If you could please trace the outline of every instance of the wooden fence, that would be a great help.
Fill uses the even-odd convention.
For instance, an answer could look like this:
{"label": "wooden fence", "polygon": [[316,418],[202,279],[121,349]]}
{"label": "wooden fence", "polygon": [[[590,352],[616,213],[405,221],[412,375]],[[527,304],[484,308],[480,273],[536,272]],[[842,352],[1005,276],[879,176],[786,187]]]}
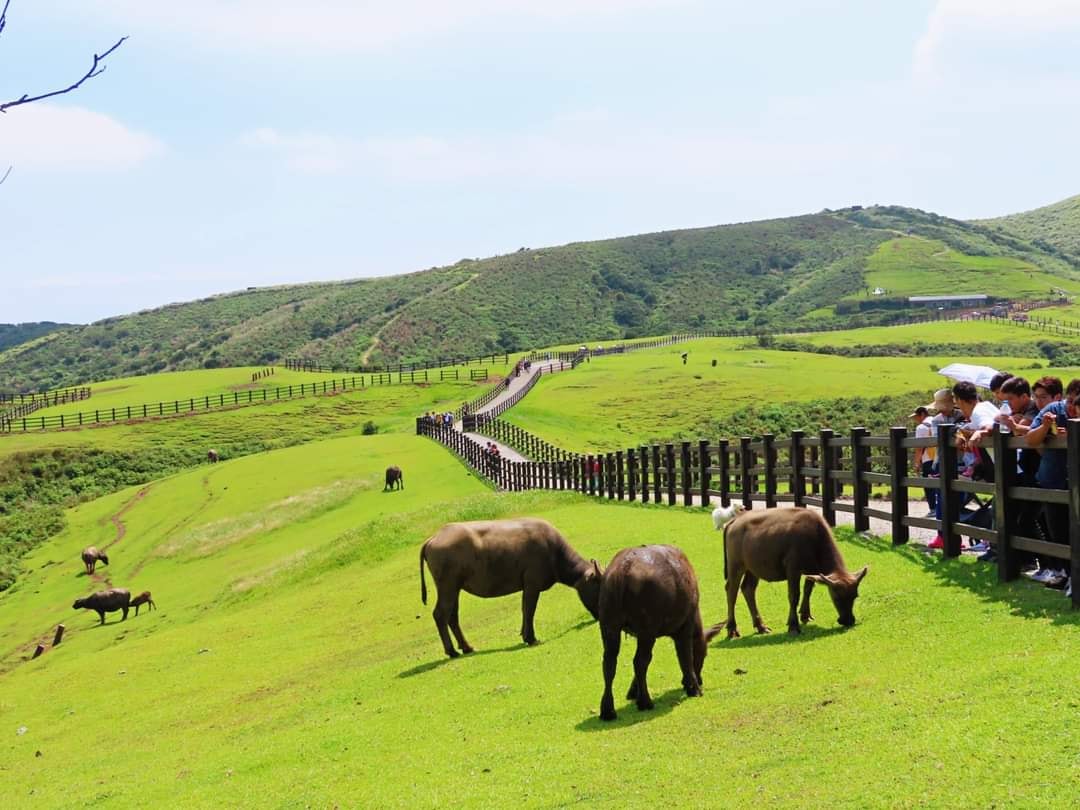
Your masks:
{"label": "wooden fence", "polygon": [[[479,397],[461,406],[454,412],[455,418],[463,421],[464,430],[470,432],[476,427],[477,412],[485,407],[508,389],[515,377],[509,376]],[[500,403],[483,414],[482,418],[494,418],[515,405],[527,394],[545,372],[545,367],[539,367],[535,373],[528,372],[531,376],[523,387],[506,400]],[[558,365],[553,364],[546,369],[547,374],[574,368],[573,362],[556,361]]]}
{"label": "wooden fence", "polygon": [[57,405],[80,401],[87,399],[91,396],[91,390],[88,386],[37,393],[8,395],[4,398],[0,398],[0,431],[4,422],[23,418],[36,411]]}
{"label": "wooden fence", "polygon": [[[892,428],[888,436],[872,436],[857,426],[844,435],[825,428],[813,436],[797,430],[788,437],[765,436],[712,443],[706,439],[631,448],[598,455],[567,452],[500,421],[479,419],[476,430],[490,430],[492,436],[544,459],[518,462],[490,456],[481,443],[450,427],[417,419],[417,432],[441,442],[497,487],[515,491],[533,489],[574,490],[594,497],[707,507],[716,499],[725,506],[734,500],[750,507],[759,502],[770,508],[787,501],[798,507],[817,506],[829,524],[835,526],[837,512],[851,513],[856,531],[868,531],[871,517],[890,522],[893,544],[907,543],[911,526],[940,531],[947,558],[960,555],[962,536],[988,541],[996,551],[998,579],[1009,582],[1019,576],[1021,553],[1066,561],[1074,583],[1080,575],[1080,420],[1070,420],[1065,434],[1049,439],[1043,448],[1066,452],[1069,489],[1059,490],[1020,486],[1015,463],[1005,463],[1026,445],[1024,439],[995,431],[991,450],[997,462],[994,483],[973,481],[958,474],[954,426],[943,425],[937,438],[913,438],[904,427]],[[1047,506],[1068,511],[1069,537],[1050,540],[1019,533],[1034,522],[1021,520],[1025,512]],[[967,523],[961,507],[965,493],[992,498],[993,529]],[[910,514],[909,488],[937,490],[942,503],[942,520]],[[940,479],[911,475],[911,450],[936,446],[942,472]],[[873,486],[888,487],[888,502],[871,499]],[[1073,588],[1072,604],[1080,607],[1080,588]],[[845,486],[853,493],[849,500],[838,497]]]}
{"label": "wooden fence", "polygon": [[342,366],[323,365],[314,360],[299,358],[288,358],[283,361],[285,368],[290,370],[329,373],[341,372],[398,374],[462,366],[490,364],[509,364],[510,354],[504,353],[469,357],[460,357],[442,358],[425,362],[415,362],[369,366],[361,366],[353,369]]}

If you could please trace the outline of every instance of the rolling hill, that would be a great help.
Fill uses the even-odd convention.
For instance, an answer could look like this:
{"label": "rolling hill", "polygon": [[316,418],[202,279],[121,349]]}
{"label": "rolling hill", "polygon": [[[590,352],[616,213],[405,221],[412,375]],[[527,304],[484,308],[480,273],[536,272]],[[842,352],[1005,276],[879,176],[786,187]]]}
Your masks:
{"label": "rolling hill", "polygon": [[976,222],[980,225],[1000,233],[1011,234],[1030,242],[1044,251],[1066,257],[1075,262],[1080,261],[1080,194],[1053,204],[1029,211]]}
{"label": "rolling hill", "polygon": [[9,324],[0,324],[0,352],[11,347],[33,340],[42,336],[70,326],[71,325],[51,322],[30,322],[32,323]]}
{"label": "rolling hill", "polygon": [[340,367],[518,350],[570,341],[611,339],[694,329],[754,328],[763,330],[800,323],[865,325],[894,319],[905,300],[874,301],[868,294],[872,279],[906,277],[903,295],[944,283],[1004,297],[1039,298],[1050,285],[1080,290],[1080,260],[1001,229],[896,206],[858,207],[784,219],[657,233],[517,252],[393,277],[248,290],[159,308],[60,331],[0,353],[0,390],[26,391],[161,371],[272,363],[289,356],[302,356]]}

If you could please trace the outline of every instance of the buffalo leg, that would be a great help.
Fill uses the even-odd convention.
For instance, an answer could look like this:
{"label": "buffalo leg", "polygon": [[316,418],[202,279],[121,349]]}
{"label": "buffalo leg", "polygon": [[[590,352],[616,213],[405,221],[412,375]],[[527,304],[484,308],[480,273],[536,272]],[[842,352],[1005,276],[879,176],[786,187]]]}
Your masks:
{"label": "buffalo leg", "polygon": [[522,596],[522,610],[523,618],[521,632],[521,636],[524,642],[529,645],[534,645],[538,643],[535,635],[534,624],[534,619],[540,593],[538,590],[533,590],[529,588],[524,588]]}
{"label": "buffalo leg", "polygon": [[637,707],[641,710],[651,710],[654,706],[647,687],[647,671],[652,657],[652,653],[655,642],[655,637],[642,635],[638,637],[637,649],[634,658],[634,676],[627,695],[627,700],[635,700]]}
{"label": "buffalo leg", "polygon": [[804,582],[802,601],[800,607],[800,621],[805,624],[813,620],[810,608],[810,598],[815,584],[813,580],[806,578]]}
{"label": "buffalo leg", "polygon": [[788,630],[789,634],[800,634],[801,632],[797,616],[797,607],[799,602],[800,584],[800,575],[797,573],[788,578],[789,613],[788,622]]}
{"label": "buffalo leg", "polygon": [[617,716],[615,710],[612,689],[621,642],[621,634],[617,628],[613,630],[602,630],[602,638],[604,650],[603,659],[603,673],[605,685],[600,708],[600,719],[607,721],[615,720]]}
{"label": "buffalo leg", "polygon": [[691,697],[700,696],[702,692],[699,674],[695,669],[693,642],[696,633],[700,633],[700,627],[689,622],[687,627],[676,637],[675,642],[676,651],[682,673],[682,684],[687,695]]}
{"label": "buffalo leg", "polygon": [[98,608],[97,612],[99,613],[100,623],[102,626],[105,622],[105,611]]}
{"label": "buffalo leg", "polygon": [[124,605],[122,609],[123,613],[122,620],[126,620],[127,616],[128,618],[129,607],[128,605]]}
{"label": "buffalo leg", "polygon": [[772,631],[765,625],[761,617],[756,601],[756,590],[759,582],[759,578],[747,570],[742,583],[741,590],[748,607],[755,628],[758,633],[768,633]]}
{"label": "buffalo leg", "polygon": [[735,608],[739,591],[739,587],[745,571],[742,567],[733,563],[729,563],[730,568],[726,584],[727,606],[727,613],[726,626],[728,639],[740,637],[735,617]]}
{"label": "buffalo leg", "polygon": [[459,599],[455,599],[453,603],[449,621],[450,629],[457,641],[462,653],[468,654],[473,652],[474,650],[468,643],[463,634],[459,621]]}
{"label": "buffalo leg", "polygon": [[453,647],[448,629],[448,625],[452,611],[451,605],[457,603],[458,599],[456,590],[452,598],[448,593],[440,591],[432,615],[437,627],[438,632],[446,653],[451,658],[458,656],[458,652]]}

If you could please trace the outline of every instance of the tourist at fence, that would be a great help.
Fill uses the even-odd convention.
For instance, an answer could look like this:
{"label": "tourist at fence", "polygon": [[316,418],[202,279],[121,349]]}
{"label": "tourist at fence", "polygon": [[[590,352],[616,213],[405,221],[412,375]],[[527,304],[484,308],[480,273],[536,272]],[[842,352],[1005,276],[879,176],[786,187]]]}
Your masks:
{"label": "tourist at fence", "polygon": [[[1080,379],[1073,379],[1065,390],[1065,399],[1052,400],[1040,409],[1026,435],[1026,441],[1030,447],[1041,448],[1041,460],[1036,476],[1039,486],[1048,489],[1068,489],[1066,454],[1066,449],[1043,448],[1046,438],[1064,434],[1069,418],[1080,418],[1080,409],[1077,402],[1080,397]],[[1068,506],[1063,504],[1044,504],[1045,516],[1051,542],[1069,544],[1069,529]],[[1061,382],[1055,378],[1044,377],[1036,385],[1052,397],[1055,391],[1060,389]]]}
{"label": "tourist at fence", "polygon": [[[941,426],[947,424],[958,424],[963,418],[963,414],[956,406],[952,389],[944,388],[936,391],[933,402],[927,406],[929,410],[933,410],[937,413],[931,420],[932,435],[936,438],[939,434]],[[929,544],[927,548],[940,550],[944,548],[944,538],[940,531]],[[939,496],[935,504],[935,518],[940,521],[943,515],[943,505],[942,500]],[[932,477],[941,477],[940,458],[935,458],[932,467]],[[970,495],[966,493],[961,493],[961,506],[970,499]]]}
{"label": "tourist at fence", "polygon": [[1012,378],[1012,374],[1008,372],[999,372],[992,377],[989,383],[989,389],[999,413],[1010,414],[1010,406],[1007,398],[1002,390],[1001,390],[1005,382]]}
{"label": "tourist at fence", "polygon": [[[914,449],[913,468],[921,477],[931,477],[936,456],[936,447],[930,447],[923,448],[919,447]],[[908,417],[915,422],[915,438],[929,438],[936,435],[927,406],[918,406]],[[936,490],[927,488],[924,492],[929,511],[928,515],[934,515],[939,494]]]}

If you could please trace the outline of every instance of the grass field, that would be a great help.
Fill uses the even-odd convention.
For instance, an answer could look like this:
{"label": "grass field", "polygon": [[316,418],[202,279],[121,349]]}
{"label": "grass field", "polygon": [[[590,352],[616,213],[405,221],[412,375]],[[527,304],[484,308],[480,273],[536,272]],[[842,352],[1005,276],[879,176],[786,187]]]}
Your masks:
{"label": "grass field", "polygon": [[[708,339],[670,347],[599,358],[579,366],[574,372],[542,380],[505,418],[563,448],[579,451],[609,450],[675,437],[752,404],[787,403],[827,397],[896,395],[911,392],[931,392],[947,381],[932,370],[959,359],[954,357],[900,358],[857,358],[755,349],[731,352],[732,339]],[[1022,357],[964,358],[968,362],[1004,365],[1018,373],[1037,361]],[[831,340],[841,333],[822,333],[822,340]],[[683,365],[678,355],[688,350],[688,363]]]}
{"label": "grass field", "polygon": [[1025,327],[988,321],[973,320],[969,321],[932,321],[924,323],[876,327],[815,333],[796,336],[800,340],[820,346],[837,346],[906,344],[918,341],[943,344],[992,343],[1029,347],[1033,346],[1044,335]]}
{"label": "grass field", "polygon": [[914,237],[901,237],[881,244],[867,260],[866,286],[885,288],[890,296],[938,295],[965,293],[1001,296],[1013,299],[1039,299],[1049,295],[1052,288],[1080,292],[1080,283],[1041,271],[1028,263],[1015,258],[970,256],[958,252],[937,241]]}
{"label": "grass field", "polygon": [[[657,708],[644,714],[622,699],[631,668],[633,640],[624,643],[616,682],[618,721],[606,725],[596,717],[602,688],[599,632],[570,589],[558,586],[540,599],[537,648],[519,644],[520,600],[462,598],[462,625],[478,653],[455,661],[445,659],[417,581],[417,547],[443,521],[530,513],[552,520],[582,553],[606,563],[622,546],[672,542],[685,549],[700,575],[704,621],[718,621],[723,611],[720,545],[703,511],[594,503],[573,494],[496,495],[487,491],[434,443],[412,437],[350,437],[233,461],[111,496],[73,510],[65,533],[31,554],[32,577],[0,598],[0,637],[5,671],[0,676],[0,784],[9,807],[250,806],[297,807],[596,806],[933,806],[1070,805],[1080,734],[1072,723],[1080,677],[1071,664],[1080,618],[1066,610],[1060,594],[1022,582],[998,587],[990,568],[842,535],[848,566],[871,565],[855,610],[860,624],[843,632],[824,593],[815,594],[815,621],[799,639],[781,633],[712,643],[704,671],[705,697],[683,698],[671,644],[658,643],[649,677]],[[159,610],[97,626],[97,615],[71,611],[71,599],[92,589],[76,555],[84,543],[109,544],[113,564],[97,572],[116,585],[152,590]],[[759,592],[763,615],[775,628],[784,626],[784,587],[764,584]],[[61,621],[69,627],[64,643],[34,662],[17,658]],[[380,469],[392,459],[407,471],[405,492],[382,494]]]}

